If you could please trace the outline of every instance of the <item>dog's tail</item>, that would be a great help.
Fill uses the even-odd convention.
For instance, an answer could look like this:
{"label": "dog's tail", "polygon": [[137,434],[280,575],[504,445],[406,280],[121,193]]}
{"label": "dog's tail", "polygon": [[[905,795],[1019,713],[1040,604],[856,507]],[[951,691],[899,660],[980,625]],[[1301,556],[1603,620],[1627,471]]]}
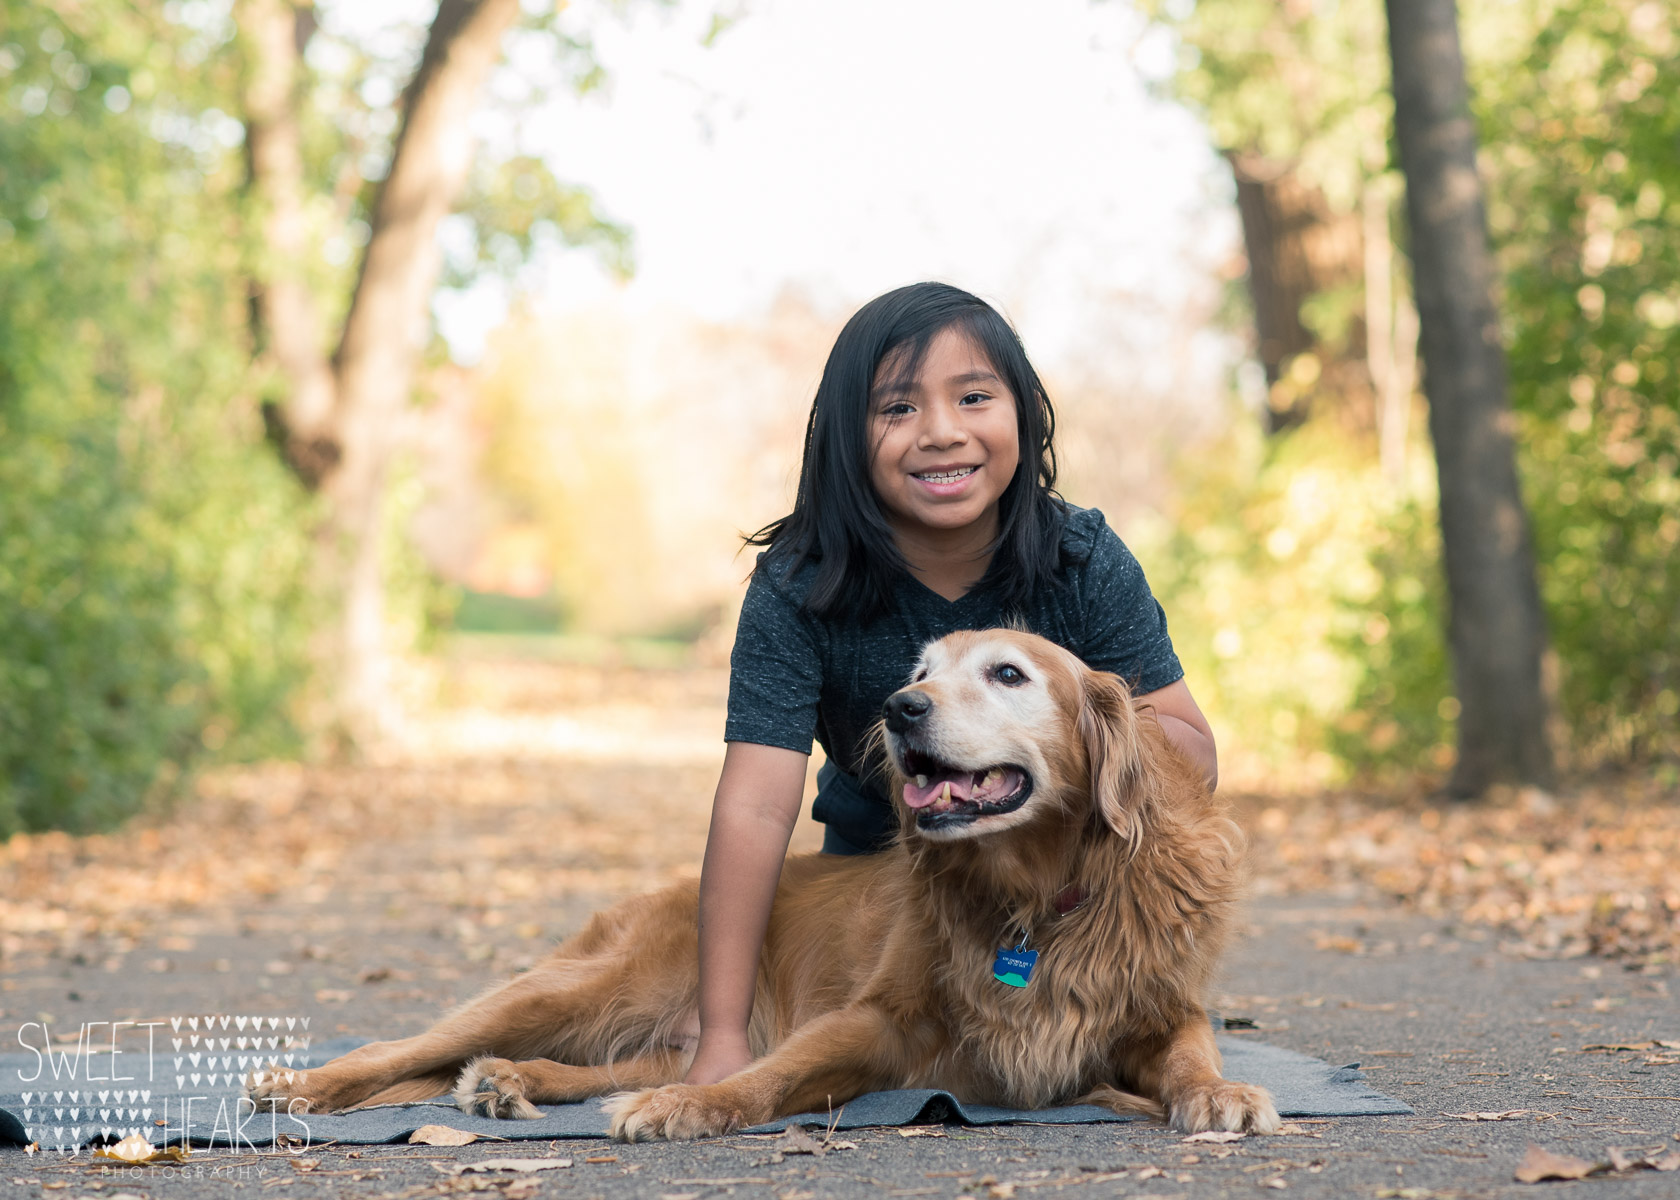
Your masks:
{"label": "dog's tail", "polygon": [[1077,1104],[1088,1104],[1103,1107],[1122,1115],[1138,1115],[1162,1121],[1166,1120],[1166,1112],[1163,1106],[1156,1101],[1106,1085],[1101,1085],[1073,1102]]}

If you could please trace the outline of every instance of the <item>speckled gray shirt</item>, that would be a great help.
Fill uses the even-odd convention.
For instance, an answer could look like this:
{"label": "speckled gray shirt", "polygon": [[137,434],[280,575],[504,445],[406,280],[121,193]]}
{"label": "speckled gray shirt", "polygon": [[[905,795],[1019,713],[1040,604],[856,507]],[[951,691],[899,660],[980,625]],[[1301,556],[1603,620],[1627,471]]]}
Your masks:
{"label": "speckled gray shirt", "polygon": [[[1094,668],[1122,675],[1139,695],[1167,686],[1183,677],[1160,605],[1154,599],[1140,565],[1097,510],[1070,507],[1062,536],[1060,578],[1031,597],[1017,615],[986,581],[956,601],[947,600],[907,574],[897,582],[890,610],[870,622],[821,619],[802,609],[817,567],[809,561],[788,575],[762,554],[744,601],[733,649],[725,738],[810,753],[814,737],[833,764],[854,777],[866,773],[860,747],[889,695],[906,683],[924,645],[952,631],[998,627],[1021,615],[1028,628],[1073,652]],[[825,785],[812,813],[861,847],[876,841],[892,824],[890,802],[875,784],[847,780],[849,796]]]}

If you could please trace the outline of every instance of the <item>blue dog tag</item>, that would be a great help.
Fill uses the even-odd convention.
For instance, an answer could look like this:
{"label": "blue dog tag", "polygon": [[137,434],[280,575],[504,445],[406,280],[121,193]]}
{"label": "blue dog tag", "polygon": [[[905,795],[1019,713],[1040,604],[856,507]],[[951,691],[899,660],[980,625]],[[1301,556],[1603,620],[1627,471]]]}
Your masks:
{"label": "blue dog tag", "polygon": [[1013,987],[1026,987],[1030,980],[1038,957],[1038,951],[1019,948],[1006,948],[998,950],[994,965],[994,978],[1000,982]]}

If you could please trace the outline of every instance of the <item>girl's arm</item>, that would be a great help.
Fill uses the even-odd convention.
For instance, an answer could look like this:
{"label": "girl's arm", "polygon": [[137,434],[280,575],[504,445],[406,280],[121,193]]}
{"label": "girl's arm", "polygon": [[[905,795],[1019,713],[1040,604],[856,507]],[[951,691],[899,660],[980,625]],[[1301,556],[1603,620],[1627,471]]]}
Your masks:
{"label": "girl's arm", "polygon": [[1216,788],[1218,776],[1217,752],[1212,730],[1184,680],[1180,679],[1172,684],[1137,698],[1137,703],[1152,706],[1165,736],[1196,765],[1202,769],[1210,790]]}
{"label": "girl's arm", "polygon": [[699,934],[699,1045],[684,1082],[706,1085],[731,1075],[753,1059],[746,1034],[754,1000],[758,962],[787,847],[801,807],[809,755],[788,749],[734,741],[727,748],[713,807],[700,885]]}

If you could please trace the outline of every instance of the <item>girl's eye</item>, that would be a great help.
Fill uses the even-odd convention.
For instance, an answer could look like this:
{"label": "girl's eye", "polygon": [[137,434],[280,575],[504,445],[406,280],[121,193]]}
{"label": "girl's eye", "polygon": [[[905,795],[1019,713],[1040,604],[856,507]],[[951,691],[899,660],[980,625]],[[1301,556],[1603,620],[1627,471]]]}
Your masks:
{"label": "girl's eye", "polygon": [[960,403],[969,404],[982,402],[990,398],[986,393],[980,392],[971,392],[962,397]]}
{"label": "girl's eye", "polygon": [[1014,687],[1022,685],[1027,681],[1027,677],[1019,668],[1012,664],[1005,663],[994,667],[991,674],[995,681],[1006,686]]}
{"label": "girl's eye", "polygon": [[896,401],[885,405],[879,410],[879,415],[883,416],[892,417],[907,415],[914,411],[913,406],[903,401]]}

